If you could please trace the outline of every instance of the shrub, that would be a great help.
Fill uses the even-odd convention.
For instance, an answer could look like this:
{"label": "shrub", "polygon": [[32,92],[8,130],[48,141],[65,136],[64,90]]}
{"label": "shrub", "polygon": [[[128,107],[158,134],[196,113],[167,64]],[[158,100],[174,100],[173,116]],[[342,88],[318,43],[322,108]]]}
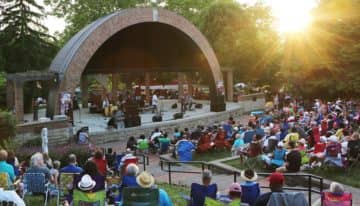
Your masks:
{"label": "shrub", "polygon": [[16,131],[16,121],[12,114],[9,112],[0,110],[0,147],[1,147],[5,148],[6,144],[6,143],[10,138],[15,137]]}

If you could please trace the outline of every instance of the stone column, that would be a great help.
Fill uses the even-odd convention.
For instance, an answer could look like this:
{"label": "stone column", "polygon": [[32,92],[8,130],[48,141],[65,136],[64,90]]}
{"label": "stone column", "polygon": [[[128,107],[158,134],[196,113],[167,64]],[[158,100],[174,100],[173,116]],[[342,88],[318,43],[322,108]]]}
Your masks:
{"label": "stone column", "polygon": [[187,77],[186,75],[187,80],[188,90],[189,95],[193,96],[194,95],[193,92],[194,88],[193,90],[193,83],[192,85],[193,78],[190,76],[188,75],[195,75],[195,74],[191,72],[190,74],[189,72]]}
{"label": "stone column", "polygon": [[14,82],[14,95],[15,105],[16,121],[21,124],[24,119],[24,112],[23,87],[23,83],[21,82]]}
{"label": "stone column", "polygon": [[113,73],[112,76],[112,100],[116,102],[118,100],[117,95],[118,86],[119,80],[119,75],[117,73]]}
{"label": "stone column", "polygon": [[145,72],[145,98],[148,104],[150,101],[150,94],[151,96],[150,91],[150,74],[149,72]]}
{"label": "stone column", "polygon": [[88,77],[86,75],[82,75],[81,80],[81,93],[82,101],[81,99],[82,103],[82,108],[88,108],[88,100],[89,96],[88,91]]}
{"label": "stone column", "polygon": [[7,108],[11,110],[14,108],[14,82],[10,80],[7,80],[6,87],[6,98]]}
{"label": "stone column", "polygon": [[177,73],[178,75],[178,100],[180,101],[182,96],[184,95],[183,82],[184,84],[184,77],[183,73],[179,72]]}
{"label": "stone column", "polygon": [[226,90],[227,100],[229,101],[233,101],[233,83],[234,85],[233,80],[233,71],[227,71],[226,74],[227,78],[226,76],[227,83],[226,86]]}

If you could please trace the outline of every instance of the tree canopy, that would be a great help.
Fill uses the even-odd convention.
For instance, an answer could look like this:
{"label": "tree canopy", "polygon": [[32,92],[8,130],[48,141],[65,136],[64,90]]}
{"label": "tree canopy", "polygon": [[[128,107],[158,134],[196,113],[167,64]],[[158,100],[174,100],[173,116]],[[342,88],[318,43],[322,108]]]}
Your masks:
{"label": "tree canopy", "polygon": [[30,70],[39,70],[46,69],[49,65],[53,56],[56,52],[56,48],[52,42],[53,41],[52,37],[47,34],[47,28],[39,22],[40,20],[45,17],[44,12],[44,8],[32,0],[1,0],[0,37],[1,46],[0,49],[0,71],[6,71],[7,73],[20,72],[24,72]]}

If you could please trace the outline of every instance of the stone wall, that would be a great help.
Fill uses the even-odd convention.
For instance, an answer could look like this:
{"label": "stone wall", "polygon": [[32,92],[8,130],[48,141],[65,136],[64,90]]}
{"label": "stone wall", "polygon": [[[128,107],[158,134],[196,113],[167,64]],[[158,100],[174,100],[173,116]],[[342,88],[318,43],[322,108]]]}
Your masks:
{"label": "stone wall", "polygon": [[[265,101],[265,96],[262,94],[255,94],[251,95],[242,96],[238,107],[227,111],[214,113],[216,112],[207,113],[196,117],[163,122],[157,122],[150,125],[146,125],[138,127],[127,128],[118,130],[114,130],[103,132],[93,133],[89,134],[94,144],[102,144],[114,142],[120,142],[125,141],[121,144],[126,144],[128,137],[133,136],[137,137],[142,134],[149,136],[156,127],[171,134],[172,134],[175,128],[179,128],[181,130],[185,128],[193,128],[199,125],[211,125],[215,123],[220,123],[227,120],[230,117],[238,118],[242,115],[251,112],[251,111],[264,109]],[[23,143],[31,139],[40,138],[41,129],[47,126],[48,130],[49,145],[66,144],[73,135],[73,127],[66,120],[54,120],[54,121],[31,123],[17,125],[17,135],[15,140],[20,143]]]}
{"label": "stone wall", "polygon": [[263,110],[266,102],[265,99],[265,95],[262,93],[255,93],[257,94],[245,95],[239,97],[239,102],[240,106],[244,111],[245,112],[249,112],[257,110]]}
{"label": "stone wall", "polygon": [[73,130],[71,124],[66,120],[52,120],[54,121],[37,122],[33,122],[29,123],[19,124],[16,126],[17,134],[15,138],[15,142],[22,144],[29,140],[35,139],[41,137],[41,132],[42,128],[48,128],[48,134],[49,144],[51,145],[62,144],[66,144],[73,135]]}

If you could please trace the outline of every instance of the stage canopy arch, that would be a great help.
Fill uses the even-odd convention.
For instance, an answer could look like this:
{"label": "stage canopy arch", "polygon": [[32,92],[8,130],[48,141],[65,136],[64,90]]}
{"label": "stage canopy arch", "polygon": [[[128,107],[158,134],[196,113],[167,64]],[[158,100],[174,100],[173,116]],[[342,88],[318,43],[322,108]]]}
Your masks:
{"label": "stage canopy arch", "polygon": [[[118,11],[98,19],[87,26],[73,36],[59,52],[53,60],[49,70],[56,73],[58,76],[54,87],[50,90],[48,105],[48,117],[59,113],[58,97],[61,92],[74,92],[75,88],[79,86],[82,75],[87,74],[106,74],[120,72],[130,72],[134,74],[138,72],[183,72],[196,71],[205,76],[209,79],[209,87],[213,96],[221,96],[215,86],[223,83],[223,79],[219,64],[215,54],[213,50],[206,39],[196,27],[183,17],[172,12],[163,9],[145,8],[135,8]],[[219,103],[218,98],[215,102]]]}

